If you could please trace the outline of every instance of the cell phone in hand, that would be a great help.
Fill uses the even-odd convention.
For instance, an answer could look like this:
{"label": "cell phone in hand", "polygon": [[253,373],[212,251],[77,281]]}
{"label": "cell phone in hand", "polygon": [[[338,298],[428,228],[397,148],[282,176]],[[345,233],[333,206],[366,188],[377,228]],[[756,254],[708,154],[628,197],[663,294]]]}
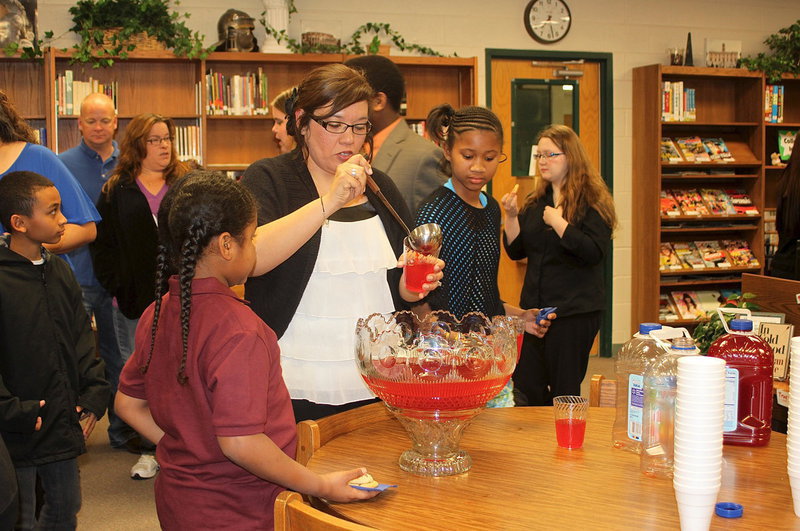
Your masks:
{"label": "cell phone in hand", "polygon": [[543,320],[546,320],[548,315],[555,312],[557,309],[557,307],[545,307],[540,310],[536,317],[536,323],[540,325]]}

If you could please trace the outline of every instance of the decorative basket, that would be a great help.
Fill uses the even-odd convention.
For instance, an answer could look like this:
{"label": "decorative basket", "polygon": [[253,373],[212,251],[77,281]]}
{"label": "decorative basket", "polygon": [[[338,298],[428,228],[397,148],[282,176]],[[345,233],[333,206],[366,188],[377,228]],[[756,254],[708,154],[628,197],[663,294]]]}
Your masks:
{"label": "decorative basket", "polygon": [[320,32],[306,32],[301,35],[301,44],[309,46],[323,45],[332,46],[340,46],[340,40],[335,38],[333,35]]}
{"label": "decorative basket", "polygon": [[[141,32],[129,36],[125,42],[117,43],[126,46],[132,43],[138,51],[162,51],[167,49],[165,44],[153,37],[146,32]],[[115,35],[122,31],[122,27],[111,28],[103,29],[103,41],[102,48],[113,48],[115,45],[113,39]],[[101,47],[96,45],[95,50]]]}

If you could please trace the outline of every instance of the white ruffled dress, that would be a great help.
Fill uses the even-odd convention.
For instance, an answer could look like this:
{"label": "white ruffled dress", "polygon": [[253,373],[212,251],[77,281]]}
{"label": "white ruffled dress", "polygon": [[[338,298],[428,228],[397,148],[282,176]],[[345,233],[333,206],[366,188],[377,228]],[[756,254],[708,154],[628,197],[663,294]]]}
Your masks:
{"label": "white ruffled dress", "polygon": [[387,270],[396,267],[397,261],[379,216],[375,215],[365,220],[344,222],[331,220],[322,230],[321,242],[315,267],[293,318],[286,331],[279,341],[283,376],[292,399],[305,399],[316,403],[336,405],[375,398],[364,383],[355,364],[355,328],[358,319],[377,312],[383,313],[395,311],[387,279]]}

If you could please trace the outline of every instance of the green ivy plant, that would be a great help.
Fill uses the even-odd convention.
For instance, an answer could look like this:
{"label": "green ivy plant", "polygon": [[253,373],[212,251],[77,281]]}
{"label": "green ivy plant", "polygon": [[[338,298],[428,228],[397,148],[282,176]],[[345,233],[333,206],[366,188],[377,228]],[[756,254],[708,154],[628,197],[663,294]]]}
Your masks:
{"label": "green ivy plant", "polygon": [[[725,330],[719,316],[718,312],[714,311],[709,320],[698,324],[692,335],[699,350],[702,355],[706,355],[711,344],[719,337],[725,333]],[[752,293],[745,293],[740,296],[728,298],[721,308],[744,308],[756,311],[760,308],[750,300],[757,296]],[[733,314],[725,314],[726,323],[728,323],[737,316]]]}
{"label": "green ivy plant", "polygon": [[[428,47],[406,42],[405,40],[399,33],[392,29],[388,23],[377,23],[369,22],[359,26],[351,36],[351,41],[347,46],[347,53],[358,55],[367,53],[374,54],[378,52],[381,42],[379,34],[382,32],[389,38],[397,48],[403,51],[407,51],[418,52],[425,55],[442,57],[442,54]],[[373,33],[374,31],[375,35],[365,50],[362,46],[360,40],[364,33]]]}
{"label": "green ivy plant", "polygon": [[[369,22],[358,27],[351,36],[349,42],[337,45],[319,44],[310,45],[301,43],[294,39],[290,38],[285,30],[278,31],[267,23],[265,17],[265,12],[261,12],[258,21],[265,29],[267,34],[275,38],[278,43],[283,45],[292,52],[300,54],[315,53],[343,53],[357,55],[378,53],[381,42],[380,35],[381,31],[389,38],[396,47],[402,51],[418,52],[424,55],[443,57],[442,54],[428,47],[406,42],[404,38],[387,23],[379,23]],[[362,36],[371,33],[376,33],[365,49],[361,43]],[[289,9],[290,14],[298,12],[290,0]]]}
{"label": "green ivy plant", "polygon": [[771,53],[760,53],[755,57],[748,57],[741,59],[741,65],[753,71],[757,70],[764,71],[770,83],[779,83],[783,74],[791,74],[800,75],[800,19],[790,26],[781,29],[775,34],[769,36],[764,42],[770,49]]}
{"label": "green ivy plant", "polygon": [[20,47],[19,42],[12,42],[2,49],[6,56],[11,56],[19,53],[19,56],[24,59],[38,59],[43,57],[46,46],[53,38],[53,31],[46,31],[44,34],[44,39],[37,39],[32,42],[32,46],[28,46]]}
{"label": "green ivy plant", "polygon": [[[185,24],[184,20],[189,18],[189,13],[182,14],[171,10],[169,0],[80,0],[69,9],[74,25],[70,30],[78,34],[82,41],[76,46],[72,56],[73,62],[91,62],[94,67],[111,66],[115,57],[127,58],[129,53],[135,49],[135,45],[128,42],[132,35],[143,32],[163,43],[168,48],[172,49],[175,55],[187,57],[205,57],[209,51],[202,46],[204,36],[190,30]],[[110,37],[110,43],[104,44],[103,29],[122,28],[119,32]],[[179,6],[179,1],[175,1],[175,6]]]}

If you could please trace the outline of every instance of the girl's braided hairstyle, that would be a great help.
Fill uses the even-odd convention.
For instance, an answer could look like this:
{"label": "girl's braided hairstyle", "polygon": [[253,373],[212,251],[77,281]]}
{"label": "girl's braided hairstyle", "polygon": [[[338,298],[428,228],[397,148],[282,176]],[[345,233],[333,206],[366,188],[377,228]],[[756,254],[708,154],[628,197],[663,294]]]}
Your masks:
{"label": "girl's braided hairstyle", "polygon": [[256,203],[251,193],[238,183],[219,172],[196,170],[189,173],[182,179],[175,183],[164,197],[158,213],[160,245],[157,266],[156,296],[150,348],[146,362],[140,369],[144,374],[148,369],[153,355],[162,300],[164,280],[172,271],[177,270],[180,289],[180,313],[182,333],[182,356],[177,377],[181,385],[187,381],[186,368],[192,297],[192,283],[197,263],[213,238],[227,231],[241,244],[244,231],[256,218]]}

